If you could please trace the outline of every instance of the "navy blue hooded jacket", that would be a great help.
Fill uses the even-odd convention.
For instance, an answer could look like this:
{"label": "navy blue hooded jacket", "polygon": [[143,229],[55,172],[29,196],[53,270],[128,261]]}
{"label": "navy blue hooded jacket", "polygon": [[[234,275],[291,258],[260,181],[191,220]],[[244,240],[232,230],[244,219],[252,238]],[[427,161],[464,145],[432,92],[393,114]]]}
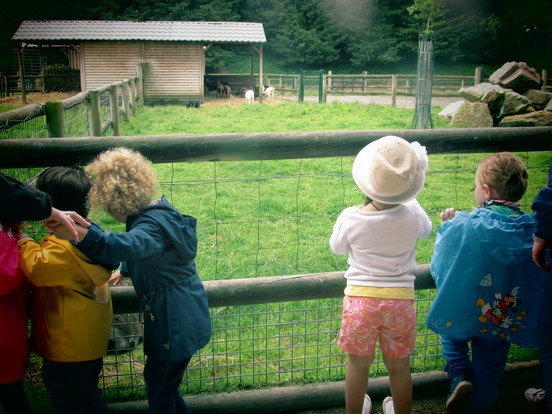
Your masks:
{"label": "navy blue hooded jacket", "polygon": [[211,336],[211,323],[206,292],[197,273],[194,260],[197,254],[196,219],[190,216],[183,215],[164,198],[150,207],[139,216],[127,218],[126,233],[118,234],[104,231],[96,225],[91,225],[85,238],[77,246],[87,257],[105,262],[114,261],[122,261],[121,273],[131,277],[135,291],[140,299],[144,320],[144,354],[167,359],[177,359],[188,358],[208,343]]}

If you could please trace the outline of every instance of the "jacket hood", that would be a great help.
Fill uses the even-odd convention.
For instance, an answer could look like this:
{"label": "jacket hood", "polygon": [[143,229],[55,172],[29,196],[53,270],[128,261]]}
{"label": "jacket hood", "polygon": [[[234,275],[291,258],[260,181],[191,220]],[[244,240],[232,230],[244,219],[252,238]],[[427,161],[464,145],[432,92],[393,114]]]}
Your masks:
{"label": "jacket hood", "polygon": [[532,249],[533,241],[532,236],[536,227],[536,221],[533,215],[527,214],[516,216],[508,216],[483,208],[479,208],[470,213],[461,212],[452,220],[442,225],[444,231],[453,230],[463,232],[462,236],[475,246],[482,249],[496,261],[507,266],[517,263],[520,254]]}

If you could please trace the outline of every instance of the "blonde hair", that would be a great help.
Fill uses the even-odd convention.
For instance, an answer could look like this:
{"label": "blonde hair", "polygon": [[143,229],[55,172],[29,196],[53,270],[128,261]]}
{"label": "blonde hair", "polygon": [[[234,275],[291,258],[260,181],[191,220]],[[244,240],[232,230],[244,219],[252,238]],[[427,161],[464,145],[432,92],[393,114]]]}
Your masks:
{"label": "blonde hair", "polygon": [[93,161],[85,167],[86,172],[91,176],[92,186],[89,195],[90,208],[108,211],[115,211],[121,214],[129,216],[139,215],[146,209],[156,192],[158,185],[151,162],[138,152],[122,147],[104,151]]}
{"label": "blonde hair", "polygon": [[528,171],[523,161],[517,156],[509,152],[503,152],[488,156],[481,161],[476,172],[476,177],[481,185],[486,184],[492,188],[502,199],[515,202],[521,199],[526,191],[528,179]]}

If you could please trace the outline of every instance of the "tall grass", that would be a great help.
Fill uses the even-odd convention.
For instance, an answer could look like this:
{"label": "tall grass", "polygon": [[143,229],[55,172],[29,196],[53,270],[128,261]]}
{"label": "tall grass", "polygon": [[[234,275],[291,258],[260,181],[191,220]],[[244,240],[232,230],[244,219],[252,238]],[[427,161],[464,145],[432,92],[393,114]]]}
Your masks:
{"label": "tall grass", "polygon": [[[340,271],[347,269],[347,257],[333,255],[327,243],[336,217],[344,207],[361,203],[364,199],[351,178],[352,157],[330,158],[268,161],[175,163],[155,165],[161,185],[161,190],[181,212],[198,217],[198,270],[203,280],[225,279]],[[184,391],[188,393],[223,391],[268,386],[344,379],[345,356],[334,344],[340,321],[340,299],[318,300],[213,309],[214,337],[191,363]],[[338,130],[364,130],[408,129],[415,110],[388,106],[336,103],[332,104],[277,102],[266,104],[202,107],[198,109],[178,106],[140,107],[130,123],[121,125],[122,135],[238,133]],[[475,204],[473,197],[474,173],[478,162],[485,154],[431,155],[425,188],[418,199],[432,218],[435,232],[439,224],[438,213],[447,207],[468,210]],[[418,324],[417,348],[412,358],[412,371],[427,371],[442,368],[438,337],[425,329],[424,318],[435,291],[417,291]],[[530,186],[521,205],[530,212],[531,200],[545,183],[547,168],[552,152],[519,153],[530,168]],[[429,238],[419,241],[417,248],[417,263],[429,263],[433,247],[434,231]],[[136,364],[132,364],[129,372],[118,372],[116,379],[103,379],[123,388],[126,381],[135,381]],[[94,219],[107,229],[124,232],[123,227],[105,215],[95,215]],[[130,386],[128,392],[116,395],[114,399],[143,396],[143,388]],[[372,376],[387,374],[378,353]],[[437,118],[438,108],[432,108],[436,128],[448,128],[447,124]],[[517,349],[510,360],[529,358],[524,351]],[[135,351],[131,360],[140,361],[144,356]]]}
{"label": "tall grass", "polygon": [[[328,248],[327,241],[334,221],[343,207],[362,202],[362,196],[352,181],[350,174],[353,157],[323,159],[171,164],[156,166],[162,181],[166,183],[171,199],[179,208],[199,218],[200,253],[198,259],[198,267],[204,279],[266,276],[343,270],[347,268],[346,257],[335,256]],[[330,104],[278,102],[272,104],[205,107],[194,109],[173,106],[140,108],[136,117],[122,127],[122,135],[144,135],[180,133],[239,133],[368,129],[377,130],[408,128],[414,113],[413,109],[354,103],[334,103]],[[438,213],[448,206],[469,210],[476,204],[473,198],[474,174],[478,162],[485,154],[467,154],[431,155],[426,186],[419,199],[432,218],[435,232],[439,225]],[[547,167],[552,152],[518,153],[530,167],[530,186],[521,205],[530,212],[531,200],[545,183]],[[429,238],[419,241],[417,253],[418,263],[429,263],[433,247],[434,232]],[[433,108],[433,117],[437,128],[449,128],[448,124],[436,116],[440,108]],[[170,182],[178,176],[178,183]]]}

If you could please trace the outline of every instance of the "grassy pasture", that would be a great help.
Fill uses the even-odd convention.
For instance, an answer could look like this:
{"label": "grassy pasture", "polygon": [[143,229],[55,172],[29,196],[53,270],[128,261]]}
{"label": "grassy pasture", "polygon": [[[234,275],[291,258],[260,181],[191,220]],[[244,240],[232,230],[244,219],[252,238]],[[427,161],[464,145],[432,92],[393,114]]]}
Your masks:
{"label": "grassy pasture", "polygon": [[[333,255],[327,243],[333,223],[343,207],[361,203],[363,198],[350,176],[353,157],[268,161],[160,164],[156,166],[162,186],[161,191],[182,211],[198,218],[199,253],[196,264],[203,280],[241,278],[335,271],[347,269],[346,257]],[[212,392],[256,387],[344,379],[343,355],[334,343],[340,320],[340,298],[317,301],[285,303],[213,309],[216,336],[192,363],[185,392]],[[122,135],[151,135],[181,133],[238,133],[364,129],[407,129],[414,110],[387,106],[337,103],[330,104],[277,102],[250,106],[243,104],[208,106],[196,109],[173,106],[139,108],[137,115],[122,127]],[[439,224],[438,213],[450,205],[465,210],[473,207],[474,172],[478,162],[485,154],[430,155],[430,165],[425,189],[418,199],[433,219],[435,231]],[[435,292],[418,291],[419,346],[412,358],[412,371],[419,372],[441,368],[439,338],[425,330],[424,318]],[[528,212],[533,197],[545,182],[548,162],[552,152],[519,154],[530,166],[531,182],[522,204]],[[417,263],[429,263],[434,237],[434,231],[428,239],[418,241]],[[511,360],[525,360],[535,352],[517,349]],[[385,375],[386,371],[379,358],[372,371],[373,376]],[[434,120],[438,128],[449,127],[435,116],[441,108],[433,108]]]}
{"label": "grassy pasture", "polygon": [[[196,263],[202,280],[210,280],[342,271],[347,267],[346,257],[333,255],[327,243],[334,221],[344,207],[363,202],[363,197],[351,178],[352,156],[319,159],[233,162],[204,162],[159,164],[155,166],[161,186],[159,195],[164,194],[184,213],[198,218],[199,251]],[[340,299],[319,300],[213,309],[214,335],[211,342],[192,361],[182,388],[184,393],[219,392],[270,386],[338,380],[344,379],[345,356],[334,343],[340,323]],[[275,101],[264,104],[246,105],[242,103],[204,105],[199,109],[176,106],[140,107],[129,123],[121,123],[122,136],[178,134],[238,133],[302,131],[408,129],[414,113],[413,109],[353,103],[337,103],[327,104]],[[417,247],[417,263],[429,263],[436,229],[439,224],[438,213],[448,207],[467,210],[473,207],[474,172],[478,162],[485,154],[429,155],[430,159],[425,189],[418,198],[433,220],[435,231],[426,239],[420,240]],[[123,356],[106,356],[104,382],[109,400],[143,398],[143,354],[138,350]],[[418,347],[412,358],[413,373],[442,368],[438,337],[425,329],[424,318],[435,292],[417,291],[418,323]],[[530,168],[530,184],[521,206],[529,212],[531,201],[546,181],[547,168],[552,152],[519,153]],[[105,214],[94,213],[92,218],[106,228],[115,231],[124,231],[123,227]],[[511,356],[512,360],[536,359],[535,351],[516,349]],[[378,354],[371,376],[387,375]],[[436,128],[448,128],[447,124],[436,117],[441,108],[432,108]]]}

